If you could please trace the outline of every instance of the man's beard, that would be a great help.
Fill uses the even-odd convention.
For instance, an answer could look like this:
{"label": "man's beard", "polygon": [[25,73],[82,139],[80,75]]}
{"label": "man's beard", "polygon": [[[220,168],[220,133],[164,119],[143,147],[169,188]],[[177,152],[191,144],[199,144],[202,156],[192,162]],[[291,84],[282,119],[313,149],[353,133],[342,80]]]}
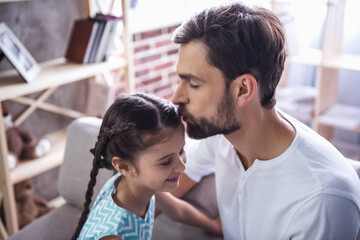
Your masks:
{"label": "man's beard", "polygon": [[180,114],[184,116],[188,120],[186,121],[187,127],[186,131],[189,137],[195,139],[201,139],[220,134],[226,135],[240,129],[240,123],[237,122],[234,113],[233,104],[226,91],[224,96],[220,103],[218,104],[217,109],[217,114],[211,119],[207,119],[203,117],[197,119],[192,115],[185,110],[185,105],[180,104],[178,110]]}

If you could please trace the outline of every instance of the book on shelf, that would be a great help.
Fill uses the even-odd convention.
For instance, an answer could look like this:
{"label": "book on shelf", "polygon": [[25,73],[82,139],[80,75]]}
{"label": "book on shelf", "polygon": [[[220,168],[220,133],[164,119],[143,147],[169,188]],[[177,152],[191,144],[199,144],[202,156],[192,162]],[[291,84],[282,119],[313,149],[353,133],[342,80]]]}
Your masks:
{"label": "book on shelf", "polygon": [[77,19],[73,24],[71,35],[69,39],[65,56],[68,60],[80,63],[87,63],[90,55],[92,46],[97,32],[98,26],[98,22],[93,21],[89,21],[86,19]]}
{"label": "book on shelf", "polygon": [[118,23],[122,20],[122,18],[111,15],[106,15],[98,13],[97,13],[95,17],[95,18],[100,19],[106,20],[106,24],[101,42],[100,43],[98,51],[95,60],[96,62],[103,61],[107,61],[109,57],[113,44],[116,33]]}
{"label": "book on shelf", "polygon": [[107,22],[104,20],[102,20],[94,18],[88,18],[88,21],[93,21],[98,23],[98,28],[92,45],[91,48],[90,57],[89,55],[88,63],[92,63],[95,62],[95,57],[97,53],[100,42],[102,40],[105,26]]}
{"label": "book on shelf", "polygon": [[104,52],[107,44],[107,39],[109,38],[109,34],[111,30],[112,26],[112,21],[105,21],[105,24],[102,36],[100,41],[99,42],[97,49],[96,54],[94,54],[94,62],[100,62],[104,60],[103,55]]}
{"label": "book on shelf", "polygon": [[[122,19],[118,17],[110,15],[96,14],[96,16],[92,18],[90,17],[86,19],[79,19],[75,21],[71,35],[68,45],[66,54],[66,58],[71,61],[82,63],[91,63],[98,62],[107,61],[111,51],[115,35],[118,22]],[[87,25],[86,29],[84,25]],[[90,29],[90,26],[94,26]]]}

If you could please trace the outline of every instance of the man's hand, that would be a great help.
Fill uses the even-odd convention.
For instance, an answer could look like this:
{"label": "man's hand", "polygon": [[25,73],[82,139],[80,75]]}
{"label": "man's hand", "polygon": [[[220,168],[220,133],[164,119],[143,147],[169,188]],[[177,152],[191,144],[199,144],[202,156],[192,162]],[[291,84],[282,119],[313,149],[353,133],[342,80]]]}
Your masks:
{"label": "man's hand", "polygon": [[208,231],[214,234],[218,235],[222,235],[223,233],[221,221],[220,216],[218,217],[217,218],[212,220],[212,225],[213,225]]}

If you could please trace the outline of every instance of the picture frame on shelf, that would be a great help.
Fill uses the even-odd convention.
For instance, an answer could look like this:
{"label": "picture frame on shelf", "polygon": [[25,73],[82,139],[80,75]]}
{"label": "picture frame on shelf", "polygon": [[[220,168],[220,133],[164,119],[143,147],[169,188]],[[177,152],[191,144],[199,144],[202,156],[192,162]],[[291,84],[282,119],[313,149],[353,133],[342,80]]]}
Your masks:
{"label": "picture frame on shelf", "polygon": [[29,84],[39,73],[41,69],[39,65],[29,52],[16,36],[4,22],[0,22],[0,52],[5,56],[18,72],[23,79]]}

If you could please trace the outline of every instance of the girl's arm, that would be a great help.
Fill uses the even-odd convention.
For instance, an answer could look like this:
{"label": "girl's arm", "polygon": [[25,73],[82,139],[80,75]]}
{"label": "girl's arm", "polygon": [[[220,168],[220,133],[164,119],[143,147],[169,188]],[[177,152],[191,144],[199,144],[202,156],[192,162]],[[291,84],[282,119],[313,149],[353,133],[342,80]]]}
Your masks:
{"label": "girl's arm", "polygon": [[100,240],[123,240],[123,239],[117,236],[111,235],[110,236],[106,236],[101,238]]}
{"label": "girl's arm", "polygon": [[156,206],[159,210],[165,214],[171,219],[175,221],[184,223],[188,225],[199,227],[216,234],[222,235],[222,228],[220,218],[215,219],[211,219],[202,213],[193,206],[187,202],[176,197],[169,193],[165,192],[158,192],[155,194],[156,198]]}
{"label": "girl's arm", "polygon": [[[172,195],[178,198],[180,198],[183,196],[198,184],[183,172],[180,174],[179,181],[179,186],[175,191],[171,192]],[[359,169],[360,167],[360,162],[359,164]],[[358,162],[357,160],[356,162]]]}

